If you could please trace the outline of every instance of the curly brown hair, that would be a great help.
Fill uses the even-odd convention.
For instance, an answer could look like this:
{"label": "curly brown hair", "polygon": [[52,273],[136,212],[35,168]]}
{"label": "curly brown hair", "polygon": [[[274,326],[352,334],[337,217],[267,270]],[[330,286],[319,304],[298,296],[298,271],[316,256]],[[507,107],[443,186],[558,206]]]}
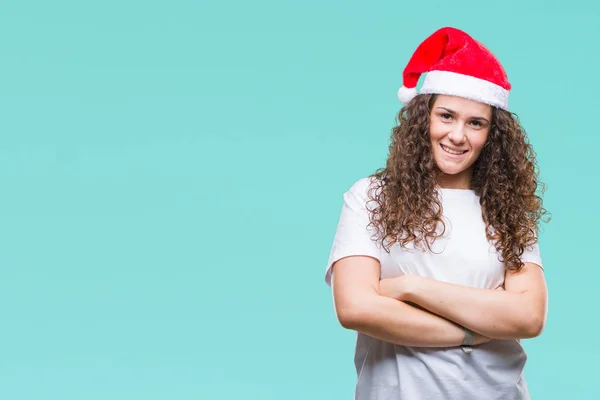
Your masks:
{"label": "curly brown hair", "polygon": [[[446,227],[442,218],[443,208],[436,185],[441,172],[434,161],[429,134],[430,110],[437,96],[429,94],[420,94],[399,111],[397,118],[397,125],[393,128],[386,165],[370,176],[378,183],[369,190],[369,199],[376,203],[370,215],[370,222],[376,229],[376,235],[387,252],[394,243],[399,243],[404,249],[411,241],[415,247],[424,248],[423,243],[430,251],[432,242],[443,235]],[[487,140],[482,151],[473,166],[471,188],[479,197],[488,240],[493,242],[507,269],[518,271],[524,266],[520,259],[526,247],[536,242],[539,229],[538,224],[541,219],[546,223],[549,219],[549,213],[543,208],[541,195],[545,190],[545,185],[538,180],[539,173],[534,152],[516,115],[507,111],[492,107],[492,120]],[[542,219],[547,213],[548,219]]]}

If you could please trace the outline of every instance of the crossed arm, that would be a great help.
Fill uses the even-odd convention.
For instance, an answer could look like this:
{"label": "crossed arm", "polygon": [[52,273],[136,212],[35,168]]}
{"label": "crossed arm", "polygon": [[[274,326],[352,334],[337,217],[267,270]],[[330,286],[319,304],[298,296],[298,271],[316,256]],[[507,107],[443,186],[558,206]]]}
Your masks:
{"label": "crossed arm", "polygon": [[[547,311],[547,293],[545,280],[541,268],[533,263],[526,263],[519,273],[506,272],[504,290],[479,289],[442,282],[418,276],[408,276],[379,280],[380,268],[378,260],[364,256],[352,256],[338,260],[334,265],[333,290],[336,313],[342,326],[358,331],[382,340],[402,345],[420,347],[449,347],[461,345],[464,337],[463,326],[475,332],[475,345],[494,339],[510,339],[534,337],[540,334],[544,327]],[[407,303],[412,303],[422,308],[414,307]]]}

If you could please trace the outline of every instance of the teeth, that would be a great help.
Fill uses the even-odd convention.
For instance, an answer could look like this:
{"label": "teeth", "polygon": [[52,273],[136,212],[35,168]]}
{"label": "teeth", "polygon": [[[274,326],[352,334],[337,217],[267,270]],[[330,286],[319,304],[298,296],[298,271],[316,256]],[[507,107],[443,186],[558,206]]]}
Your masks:
{"label": "teeth", "polygon": [[447,152],[451,154],[460,155],[465,153],[467,151],[460,151],[460,152],[450,149],[443,145],[441,145],[443,149]]}

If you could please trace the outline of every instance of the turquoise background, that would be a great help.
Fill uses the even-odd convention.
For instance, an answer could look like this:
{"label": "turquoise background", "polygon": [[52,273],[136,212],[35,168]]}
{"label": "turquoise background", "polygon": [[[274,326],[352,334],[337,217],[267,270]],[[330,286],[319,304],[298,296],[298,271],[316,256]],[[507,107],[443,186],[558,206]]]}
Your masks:
{"label": "turquoise background", "polygon": [[2,1],[0,15],[0,399],[351,399],[355,381],[353,365],[354,333],[338,326],[323,275],[345,189],[384,164],[390,132],[400,105],[396,98],[403,67],[418,44],[436,29],[447,24],[464,29],[491,48],[505,65],[512,83],[511,107],[521,118],[537,151],[543,180],[549,185],[544,204],[554,215],[540,237],[550,293],[550,316],[543,336],[524,342],[528,351],[527,378],[534,399],[598,399],[597,295],[600,278],[596,254],[597,206],[598,117],[600,12],[591,2],[533,2],[431,1],[426,3],[390,1],[228,1],[207,3],[181,0],[149,2],[127,0],[94,2],[60,1]]}

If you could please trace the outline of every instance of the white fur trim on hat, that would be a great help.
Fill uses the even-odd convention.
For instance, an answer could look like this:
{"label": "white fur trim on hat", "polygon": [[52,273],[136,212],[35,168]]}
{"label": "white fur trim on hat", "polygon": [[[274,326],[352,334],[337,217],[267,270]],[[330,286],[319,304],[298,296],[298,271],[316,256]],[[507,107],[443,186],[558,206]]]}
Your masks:
{"label": "white fur trim on hat", "polygon": [[508,99],[509,91],[500,86],[488,81],[467,75],[460,74],[452,72],[435,70],[427,73],[423,85],[421,89],[421,93],[452,95],[469,99],[494,106],[508,111]]}

